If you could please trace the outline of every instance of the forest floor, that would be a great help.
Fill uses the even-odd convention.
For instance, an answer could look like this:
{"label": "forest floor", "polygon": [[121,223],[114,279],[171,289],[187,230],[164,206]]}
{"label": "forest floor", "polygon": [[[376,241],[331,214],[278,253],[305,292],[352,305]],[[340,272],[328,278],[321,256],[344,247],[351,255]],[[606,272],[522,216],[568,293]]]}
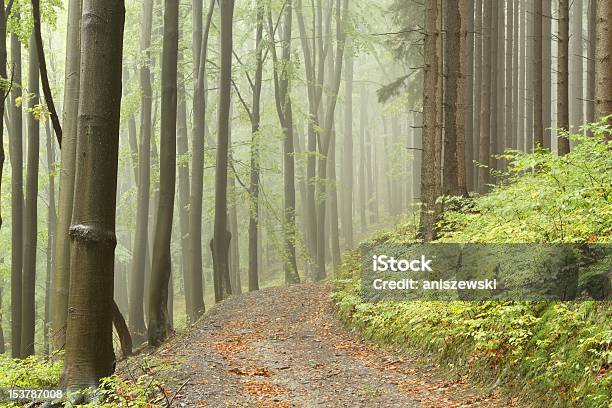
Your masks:
{"label": "forest floor", "polygon": [[513,405],[492,392],[484,392],[463,378],[413,356],[378,347],[347,331],[335,317],[329,299],[330,283],[294,285],[290,287],[266,289],[230,298],[215,307],[188,330],[174,337],[158,349],[130,359],[120,365],[119,372],[128,377],[140,371],[163,379],[163,388],[168,397],[160,396],[158,402],[165,405],[191,407],[486,407],[507,407]]}

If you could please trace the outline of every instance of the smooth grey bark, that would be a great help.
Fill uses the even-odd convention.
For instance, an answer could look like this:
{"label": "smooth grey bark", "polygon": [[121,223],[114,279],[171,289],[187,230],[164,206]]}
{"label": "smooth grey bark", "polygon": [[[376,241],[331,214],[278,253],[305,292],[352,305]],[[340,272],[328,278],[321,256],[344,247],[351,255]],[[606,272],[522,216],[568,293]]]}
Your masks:
{"label": "smooth grey bark", "polygon": [[[559,0],[558,21],[558,31],[557,40],[558,44],[557,63],[557,127],[566,131],[570,130],[569,78],[569,52],[570,32],[569,28],[570,20],[570,7],[569,0]],[[558,155],[564,155],[570,152],[570,148],[569,140],[563,135],[558,136]]]}
{"label": "smooth grey bark", "polygon": [[514,27],[514,0],[506,0],[506,35],[505,44],[506,44],[505,65],[505,121],[504,148],[511,148],[512,144],[512,138],[514,131],[514,122],[513,109],[514,105],[513,100],[515,84],[513,83],[514,77],[513,45]]}
{"label": "smooth grey bark", "polygon": [[203,298],[202,267],[202,210],[203,190],[204,152],[206,101],[206,66],[208,47],[208,40],[215,0],[211,0],[207,14],[205,27],[198,51],[198,67],[194,82],[192,133],[192,172],[190,194],[190,227],[189,231],[190,245],[190,254],[187,262],[191,279],[190,285],[192,308],[190,312],[191,320],[195,321],[204,311],[205,307]]}
{"label": "smooth grey bark", "polygon": [[[519,90],[520,86],[519,80],[520,74],[519,58],[520,38],[520,0],[513,0],[513,40],[512,79],[513,83],[512,92],[512,133],[510,136],[510,141],[509,148],[517,150],[518,144],[519,124],[521,112],[521,108],[523,105],[519,98],[520,92]],[[549,137],[550,139],[550,133],[548,133]]]}
{"label": "smooth grey bark", "polygon": [[[479,154],[481,122],[481,88],[483,71],[482,66],[483,27],[482,20],[482,0],[475,0],[475,8],[474,25],[475,35],[474,58],[474,90],[472,102],[474,107],[473,112],[474,121],[472,142],[474,151],[473,154],[475,161],[480,162]],[[471,162],[468,164],[473,167],[473,191],[480,191],[479,169]]]}
{"label": "smooth grey bark", "polygon": [[[358,200],[359,204],[359,216],[361,229],[361,233],[365,234],[367,227],[367,218],[366,214],[367,210],[366,201],[366,173],[364,164],[366,159],[365,144],[365,134],[366,122],[368,118],[367,107],[367,98],[365,85],[362,83],[360,91],[360,118],[359,141],[359,161],[360,165],[358,170],[359,184]],[[389,203],[390,209],[394,201],[390,196],[389,199]],[[394,214],[394,211],[390,210],[390,214]]]}
{"label": "smooth grey bark", "polygon": [[231,289],[229,271],[229,246],[231,237],[227,227],[227,185],[229,141],[229,116],[231,100],[231,84],[232,62],[234,0],[220,0],[220,12],[221,16],[220,33],[220,67],[217,138],[215,185],[215,214],[213,238],[211,242],[211,249],[213,257],[213,269],[215,301],[218,302],[231,295]]}
{"label": "smooth grey bark", "polygon": [[543,136],[543,147],[550,150],[551,146],[552,126],[552,115],[551,111],[552,103],[552,40],[552,0],[542,0],[543,7],[542,26],[543,43],[542,50],[542,70],[543,92],[543,98],[542,109],[544,133]]}
{"label": "smooth grey bark", "polygon": [[141,96],[139,152],[138,167],[137,198],[136,224],[131,271],[129,278],[129,316],[128,321],[133,340],[136,346],[145,340],[147,331],[144,314],[145,286],[145,269],[147,265],[148,228],[151,158],[152,110],[152,92],[150,67],[151,63],[151,55],[150,51],[151,43],[153,12],[153,0],[144,0],[143,5],[141,34],[140,39],[140,49],[143,54],[143,61],[140,67],[139,77]]}
{"label": "smooth grey bark", "polygon": [[79,104],[76,184],[79,188],[73,211],[73,220],[70,228],[71,248],[71,267],[66,340],[65,371],[66,386],[69,392],[98,386],[100,378],[108,376],[114,371],[115,361],[112,338],[113,279],[114,253],[116,242],[115,227],[117,176],[121,90],[123,33],[125,10],[123,0],[84,0],[81,27],[81,59]]}
{"label": "smooth grey bark", "polygon": [[[37,209],[38,187],[39,153],[39,122],[32,112],[27,117],[27,167],[24,224],[24,252],[22,298],[22,327],[21,338],[22,358],[35,354],[34,342],[35,338],[36,310],[35,304],[36,280],[37,236]],[[29,45],[28,92],[33,95],[29,102],[30,109],[39,105],[39,80],[38,59],[35,47],[34,39],[32,35]]]}
{"label": "smooth grey bark", "polygon": [[[23,168],[23,134],[22,107],[17,102],[22,96],[22,87],[13,85],[11,89],[11,126],[9,146],[11,169],[11,302],[11,350],[13,359],[21,357],[22,298],[23,242],[24,225],[23,221],[24,201]],[[16,85],[22,83],[21,45],[17,36],[12,33],[11,38],[11,58],[13,65],[13,81]]]}
{"label": "smooth grey bark", "polygon": [[464,25],[465,47],[465,52],[461,55],[464,58],[465,94],[464,102],[465,110],[464,118],[465,122],[464,127],[465,131],[464,135],[465,151],[464,159],[466,191],[474,191],[474,172],[475,170],[473,162],[475,158],[475,149],[477,145],[474,142],[474,126],[475,122],[474,117],[474,102],[475,38],[475,0],[466,0],[463,11],[466,17],[461,21]]}
{"label": "smooth grey bark", "polygon": [[499,76],[503,77],[503,73],[499,71],[498,61],[499,63],[498,53],[504,51],[499,46],[499,34],[501,30],[499,17],[500,1],[492,1],[490,25],[491,29],[491,48],[490,46],[491,59],[489,68],[491,72],[490,86],[489,90],[490,94],[490,101],[489,106],[490,112],[489,135],[489,171],[498,169],[498,162],[496,157],[498,145],[498,125],[499,117],[498,113]]}
{"label": "smooth grey bark", "polygon": [[439,110],[441,106],[440,64],[441,54],[440,28],[441,14],[437,0],[427,0],[425,4],[424,74],[423,81],[423,154],[421,172],[421,200],[422,206],[420,214],[419,234],[422,239],[427,242],[435,239],[435,226],[438,213],[436,202],[440,189],[440,176],[437,171],[437,163],[439,159],[437,155],[437,141],[440,130],[440,115]]}
{"label": "smooth grey bark", "polygon": [[149,345],[158,346],[167,338],[170,323],[168,305],[168,293],[172,267],[171,260],[170,246],[172,234],[172,224],[174,211],[176,174],[176,134],[177,112],[177,73],[178,51],[179,0],[166,0],[165,4],[161,69],[161,113],[160,136],[160,169],[159,198],[156,215],[155,232],[151,261],[152,261],[149,297],[148,332]]}
{"label": "smooth grey bark", "polygon": [[529,70],[526,63],[526,51],[527,47],[526,34],[527,18],[526,20],[527,4],[526,0],[518,0],[520,3],[520,10],[519,15],[520,19],[519,26],[519,72],[519,102],[518,123],[517,144],[516,148],[519,150],[525,151],[526,129],[525,130],[527,108],[528,104],[528,99],[526,87],[526,75]]}
{"label": "smooth grey bark", "polygon": [[49,357],[50,345],[49,333],[51,321],[51,278],[55,260],[54,261],[53,252],[55,238],[57,218],[55,196],[55,151],[53,134],[50,129],[48,120],[45,124],[46,135],[47,167],[49,177],[47,189],[48,193],[47,244],[46,259],[47,267],[45,281],[45,297],[44,320],[44,355]]}
{"label": "smooth grey bark", "polygon": [[330,241],[332,260],[332,264],[335,270],[340,265],[341,261],[339,238],[339,225],[338,202],[336,168],[336,132],[334,126],[332,138],[330,142],[329,154],[328,171],[330,183],[329,192],[329,206],[330,228]]}
{"label": "smooth grey bark", "polygon": [[259,194],[260,172],[260,136],[259,132],[261,117],[261,97],[263,73],[263,35],[264,11],[262,2],[257,2],[257,19],[255,48],[256,68],[252,91],[251,126],[251,145],[250,168],[250,179],[249,192],[251,200],[249,211],[249,260],[248,279],[249,291],[259,290],[259,262],[258,258],[259,242]]}
{"label": "smooth grey bark", "polygon": [[534,42],[535,44],[534,24],[535,16],[534,5],[535,1],[531,0],[525,0],[525,22],[526,28],[524,41],[526,50],[525,55],[526,72],[525,85],[526,94],[525,99],[525,146],[524,148],[526,152],[532,152],[534,148],[534,107],[535,107],[533,82],[535,75],[535,69],[532,62],[535,57],[534,51],[535,49]]}
{"label": "smooth grey bark", "polygon": [[352,42],[348,39],[345,54],[345,87],[344,106],[345,110],[344,115],[344,136],[342,170],[342,192],[341,196],[342,200],[342,216],[341,225],[346,247],[350,249],[354,246],[353,227],[353,192],[354,188],[353,159],[353,90],[354,60]]}
{"label": "smooth grey bark", "polygon": [[81,59],[80,48],[80,27],[82,4],[82,0],[70,0],[68,7],[64,86],[62,147],[60,155],[61,165],[59,177],[59,192],[57,230],[54,252],[55,260],[52,283],[53,298],[52,303],[52,317],[51,344],[52,350],[64,349],[65,343],[66,322],[68,310],[68,297],[70,273],[70,246],[69,229],[72,217],[75,185],[78,105],[80,83],[80,63]]}

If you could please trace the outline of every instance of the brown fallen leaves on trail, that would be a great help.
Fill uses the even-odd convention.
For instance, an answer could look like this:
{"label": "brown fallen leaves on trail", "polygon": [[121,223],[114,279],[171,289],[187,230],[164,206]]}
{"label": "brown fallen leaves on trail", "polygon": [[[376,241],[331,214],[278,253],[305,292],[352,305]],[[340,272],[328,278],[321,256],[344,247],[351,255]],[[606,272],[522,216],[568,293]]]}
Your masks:
{"label": "brown fallen leaves on trail", "polygon": [[284,391],[282,387],[278,385],[273,384],[268,381],[244,380],[244,387],[248,393],[255,396],[264,397],[272,397],[276,396],[280,394]]}
{"label": "brown fallen leaves on trail", "polygon": [[241,338],[236,336],[234,336],[220,342],[213,343],[213,347],[218,351],[222,353],[228,353],[226,352],[235,353],[242,352],[248,348],[248,344]]}

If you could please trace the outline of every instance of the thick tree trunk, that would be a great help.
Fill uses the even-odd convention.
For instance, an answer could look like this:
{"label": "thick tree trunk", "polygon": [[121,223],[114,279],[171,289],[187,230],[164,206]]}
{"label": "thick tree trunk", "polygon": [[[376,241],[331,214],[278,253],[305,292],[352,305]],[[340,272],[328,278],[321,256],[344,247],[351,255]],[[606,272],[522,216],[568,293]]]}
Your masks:
{"label": "thick tree trunk", "polygon": [[[597,7],[597,28],[595,74],[595,112],[596,120],[612,114],[612,30],[610,26],[612,23],[612,2],[605,0],[598,0]],[[608,124],[612,123],[612,119],[608,119]]]}
{"label": "thick tree trunk", "polygon": [[152,99],[151,74],[150,68],[151,60],[150,50],[152,30],[153,8],[153,0],[144,0],[142,18],[142,25],[140,41],[140,48],[146,58],[140,69],[141,107],[138,171],[136,227],[133,252],[132,268],[129,281],[130,300],[129,305],[129,326],[136,347],[146,338],[146,328],[144,316],[145,282],[145,271],[148,261],[147,253],[148,239],[148,227],[151,161]]}
{"label": "thick tree trunk", "polygon": [[[23,136],[22,107],[17,102],[22,96],[21,86],[12,86],[11,91],[11,127],[9,149],[10,147],[11,177],[11,281],[11,343],[12,357],[17,358],[21,356],[22,298],[23,237],[24,230],[23,217],[24,206],[23,181]],[[21,45],[17,36],[12,33],[11,38],[11,57],[13,65],[13,81],[17,84],[22,83]]]}
{"label": "thick tree trunk", "polygon": [[[569,22],[570,18],[569,11],[569,0],[559,0],[559,20],[558,33],[557,78],[558,82],[557,89],[557,128],[569,131],[570,120],[569,99]],[[570,148],[569,141],[565,135],[560,135],[558,139],[558,155],[564,155],[569,153]]]}
{"label": "thick tree trunk", "polygon": [[81,18],[82,0],[71,0],[68,5],[67,31],[63,112],[63,128],[59,190],[57,231],[55,245],[55,260],[52,284],[53,298],[52,303],[52,317],[51,346],[54,351],[64,348],[65,343],[66,322],[68,310],[68,297],[70,274],[70,246],[69,229],[72,216],[75,184],[78,105],[80,82],[80,24]]}
{"label": "thick tree trunk", "polygon": [[490,140],[491,138],[490,130],[491,126],[491,69],[492,23],[493,19],[492,8],[492,2],[484,1],[484,8],[482,22],[482,37],[483,41],[482,50],[482,86],[480,94],[481,98],[480,125],[479,162],[480,164],[478,177],[479,193],[486,193],[488,189],[489,177]]}
{"label": "thick tree trunk", "polygon": [[424,69],[423,90],[423,155],[421,171],[421,197],[422,207],[420,215],[420,227],[419,231],[421,238],[425,241],[432,241],[435,236],[435,226],[438,214],[436,202],[439,193],[440,177],[436,170],[438,161],[436,143],[440,129],[439,109],[441,108],[440,63],[441,56],[440,27],[441,10],[438,9],[438,0],[427,0],[425,4],[426,8],[425,15]]}
{"label": "thick tree trunk", "polygon": [[190,254],[187,262],[191,279],[190,284],[192,308],[190,312],[191,320],[194,321],[205,311],[203,296],[202,259],[202,213],[204,158],[204,153],[206,102],[206,64],[208,48],[208,40],[215,0],[211,0],[208,10],[205,28],[201,38],[197,61],[199,65],[197,71],[194,87],[193,108],[192,151],[192,171],[190,195],[190,227],[189,231],[190,245]]}
{"label": "thick tree trunk", "polygon": [[112,339],[113,277],[114,250],[116,245],[115,227],[117,172],[121,92],[123,30],[125,13],[123,0],[85,0],[83,6],[81,36],[82,46],[78,127],[77,176],[75,181],[79,188],[79,199],[75,199],[72,224],[70,228],[71,246],[71,268],[66,341],[65,376],[68,392],[97,386],[100,379],[113,373],[115,362]]}
{"label": "thick tree trunk", "polygon": [[[22,302],[22,332],[21,337],[22,357],[26,357],[34,354],[34,348],[36,316],[35,298],[36,286],[37,231],[37,210],[39,155],[39,122],[32,111],[27,117],[27,169],[24,226],[24,250],[23,273]],[[30,109],[39,104],[39,75],[37,55],[33,35],[29,44],[29,55],[28,92],[33,95],[29,102]]]}
{"label": "thick tree trunk", "polygon": [[161,97],[160,152],[160,167],[159,200],[156,219],[154,244],[152,254],[152,263],[149,298],[148,335],[149,345],[159,346],[167,336],[170,321],[168,313],[168,291],[172,268],[170,246],[172,234],[172,228],[176,175],[176,133],[177,111],[177,77],[179,10],[179,0],[166,0],[165,4],[161,81],[162,92]]}
{"label": "thick tree trunk", "polygon": [[220,32],[220,68],[217,139],[215,185],[215,209],[214,232],[211,247],[213,257],[215,302],[219,302],[231,294],[229,270],[229,246],[231,237],[227,228],[227,183],[229,136],[229,115],[231,100],[232,45],[234,0],[220,0],[221,17]]}

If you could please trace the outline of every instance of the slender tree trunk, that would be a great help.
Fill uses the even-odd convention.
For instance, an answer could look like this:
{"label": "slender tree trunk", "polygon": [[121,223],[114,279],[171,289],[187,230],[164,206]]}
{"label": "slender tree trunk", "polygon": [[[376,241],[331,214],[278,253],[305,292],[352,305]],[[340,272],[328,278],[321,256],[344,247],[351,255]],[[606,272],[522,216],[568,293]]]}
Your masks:
{"label": "slender tree trunk", "polygon": [[543,33],[542,23],[543,19],[543,8],[542,1],[534,0],[533,27],[533,39],[534,47],[533,52],[534,56],[533,63],[533,79],[532,84],[534,96],[534,119],[533,128],[534,146],[544,147],[543,139],[544,135],[543,114],[543,82],[542,71],[543,63],[542,59]]}
{"label": "slender tree trunk", "polygon": [[76,184],[79,188],[79,199],[75,199],[72,224],[70,228],[71,246],[71,269],[66,342],[65,375],[68,392],[97,386],[101,378],[113,373],[115,362],[112,339],[112,326],[113,288],[113,262],[116,243],[115,228],[117,172],[121,92],[122,50],[125,9],[123,0],[85,0],[83,6],[81,36],[82,46],[78,127],[76,132],[79,136]]}
{"label": "slender tree trunk", "polygon": [[551,111],[552,103],[552,49],[552,13],[551,0],[542,0],[543,7],[542,24],[543,35],[542,60],[543,100],[542,104],[543,112],[543,126],[544,130],[543,139],[543,147],[550,150],[551,149],[552,123],[552,115]]}
{"label": "slender tree trunk", "polygon": [[[24,253],[22,299],[22,333],[21,337],[22,357],[26,357],[34,354],[34,339],[36,319],[35,295],[36,281],[37,235],[37,210],[39,155],[39,123],[32,111],[27,117],[27,128],[28,132],[27,147],[27,167],[26,190],[24,222]],[[39,79],[38,62],[33,35],[29,44],[29,56],[28,91],[33,95],[28,106],[32,108],[39,104]]]}
{"label": "slender tree trunk", "polygon": [[440,128],[439,111],[441,104],[440,71],[441,48],[440,39],[440,28],[441,10],[438,9],[438,0],[427,0],[425,4],[426,8],[425,17],[424,67],[423,90],[423,157],[421,171],[421,197],[422,207],[420,215],[420,235],[423,240],[430,241],[435,238],[435,226],[438,214],[436,202],[439,192],[440,182],[436,164],[438,160],[436,142]]}
{"label": "slender tree trunk", "polygon": [[231,237],[227,227],[227,182],[229,139],[229,115],[231,100],[232,45],[234,0],[220,0],[221,17],[220,34],[220,71],[218,117],[218,137],[216,153],[215,192],[215,209],[214,232],[211,248],[213,256],[215,301],[219,302],[231,294],[229,271],[229,246]]}
{"label": "slender tree trunk", "polygon": [[176,132],[177,110],[177,81],[179,0],[166,0],[165,5],[161,81],[162,94],[161,99],[160,169],[159,198],[155,228],[155,234],[153,250],[149,299],[148,332],[149,345],[158,346],[167,337],[169,328],[168,291],[172,268],[170,248],[174,207],[174,200],[176,176]]}
{"label": "slender tree trunk", "polygon": [[491,33],[491,45],[490,49],[491,55],[491,59],[489,68],[491,72],[490,95],[490,101],[489,146],[489,170],[498,170],[498,164],[496,156],[498,146],[497,129],[499,117],[498,116],[498,98],[499,90],[498,86],[499,82],[499,76],[503,77],[503,73],[499,71],[498,62],[498,53],[504,51],[500,49],[498,44],[500,28],[498,15],[500,6],[499,1],[492,1],[491,17],[490,21]]}
{"label": "slender tree trunk", "polygon": [[587,71],[586,100],[586,119],[587,123],[592,123],[596,121],[595,114],[595,70],[596,48],[596,40],[597,32],[596,28],[597,14],[597,0],[589,0],[588,17],[588,37],[587,60]]}
{"label": "slender tree trunk", "polygon": [[148,238],[148,224],[150,184],[152,116],[152,98],[151,75],[150,69],[151,59],[150,51],[151,43],[153,11],[153,0],[144,0],[142,18],[142,25],[140,41],[140,48],[144,55],[145,60],[140,68],[141,108],[138,170],[136,227],[133,252],[132,268],[129,281],[130,300],[129,305],[129,326],[135,346],[139,345],[145,339],[147,330],[144,318],[145,280],[145,271],[148,260],[147,254]]}
{"label": "slender tree trunk", "polygon": [[330,238],[332,261],[334,269],[340,266],[341,260],[339,239],[338,200],[336,174],[336,133],[334,128],[330,143],[329,162],[330,191],[329,195],[330,213]]}
{"label": "slender tree trunk", "polygon": [[[11,316],[11,343],[12,357],[17,358],[21,356],[22,298],[23,237],[24,230],[23,217],[24,206],[23,181],[23,138],[22,107],[17,102],[22,96],[21,86],[12,86],[11,91],[11,125],[10,140],[11,184]],[[11,34],[11,57],[13,65],[13,82],[20,85],[22,81],[21,54],[21,45],[16,34]]]}
{"label": "slender tree trunk", "polygon": [[[612,2],[605,0],[598,0],[597,7],[597,17],[598,15],[596,30],[597,30],[595,68],[595,115],[597,119],[607,116],[612,114],[612,30],[610,27],[612,20]],[[612,123],[612,119],[608,118],[608,124]]]}
{"label": "slender tree trunk", "polygon": [[[177,156],[178,154],[177,169],[179,178],[178,193],[180,233],[181,253],[181,265],[183,280],[185,282],[191,282],[190,270],[186,264],[186,260],[189,259],[189,247],[190,243],[189,230],[189,210],[190,188],[188,156],[188,144],[187,113],[186,102],[185,79],[182,70],[178,70],[178,98],[179,98],[177,110]],[[185,299],[187,322],[190,318],[190,311],[192,310],[191,291],[185,289]],[[182,50],[179,54],[179,62],[183,62]]]}
{"label": "slender tree trunk", "polygon": [[[359,163],[361,164],[359,167],[359,209],[360,217],[361,233],[365,234],[367,230],[367,220],[366,213],[367,209],[366,202],[366,173],[364,164],[366,160],[365,143],[365,133],[368,119],[367,104],[367,97],[365,85],[361,84],[360,101],[360,121],[359,144]],[[390,204],[394,201],[389,196],[389,202]],[[390,214],[394,213],[390,210]]]}
{"label": "slender tree trunk", "polygon": [[534,45],[535,41],[534,25],[536,20],[534,8],[535,0],[525,0],[526,9],[524,14],[526,27],[524,44],[526,48],[525,57],[525,77],[525,105],[525,146],[524,148],[526,152],[532,152],[534,148],[534,107],[535,105],[533,84],[535,75],[534,61],[535,57],[534,51],[535,49]]}
{"label": "slender tree trunk", "polygon": [[493,19],[492,8],[492,2],[484,1],[484,7],[482,23],[482,37],[483,41],[482,50],[482,83],[481,93],[480,128],[479,161],[480,164],[478,177],[479,193],[486,193],[488,189],[489,177],[490,139],[491,107],[491,69],[492,23]]}
{"label": "slender tree trunk", "polygon": [[198,66],[193,99],[192,161],[192,171],[190,195],[190,228],[189,232],[190,244],[190,255],[188,261],[189,274],[192,280],[190,284],[192,308],[190,312],[191,320],[195,321],[204,312],[205,308],[203,297],[202,258],[202,214],[204,159],[204,153],[206,102],[206,66],[208,47],[208,40],[215,0],[211,0],[207,13],[205,29],[203,33],[198,52]]}
{"label": "slender tree trunk", "polygon": [[[498,155],[502,153],[505,147],[505,136],[506,132],[505,119],[505,50],[505,1],[497,1],[497,34],[496,39],[497,43],[496,58],[496,83],[492,84],[496,91],[495,110],[496,115],[492,134],[496,136],[492,153]],[[505,164],[503,158],[492,158],[496,164],[495,168],[503,171]]]}
{"label": "slender tree trunk", "polygon": [[[6,69],[7,61],[7,51],[6,47],[7,31],[7,13],[4,4],[4,0],[0,4],[0,77],[4,80],[8,80]],[[0,105],[0,194],[2,190],[2,176],[5,159],[4,142],[4,120],[5,98],[1,98]],[[0,202],[0,230],[3,222],[2,217],[2,205]]]}
{"label": "slender tree trunk", "polygon": [[[514,76],[513,65],[514,67],[513,56],[513,52],[514,18],[514,0],[507,0],[506,5],[506,45],[505,74],[505,119],[504,148],[512,148],[512,137],[514,133],[513,98],[515,85],[513,82]],[[506,164],[504,161],[504,167]]]}
{"label": "slender tree trunk", "polygon": [[570,5],[569,22],[569,50],[568,54],[569,64],[569,124],[573,133],[580,133],[579,128],[583,125],[584,119],[583,68],[583,26],[582,22],[583,18],[583,5],[584,0],[578,1],[573,0]]}
{"label": "slender tree trunk", "polygon": [[346,247],[350,249],[354,246],[353,227],[353,192],[354,186],[353,165],[353,88],[354,60],[352,43],[348,40],[345,55],[345,96],[344,105],[345,109],[344,118],[344,144],[342,174],[342,228]]}
{"label": "slender tree trunk", "polygon": [[251,133],[250,184],[249,189],[251,201],[249,212],[249,291],[259,290],[259,264],[258,260],[259,240],[259,200],[260,156],[259,152],[260,142],[260,133],[259,135],[261,108],[261,97],[263,70],[263,23],[264,15],[263,4],[258,1],[255,49],[256,57],[256,65],[253,89],[251,120]]}
{"label": "slender tree trunk", "polygon": [[47,121],[45,124],[46,133],[47,165],[49,177],[48,186],[48,219],[47,225],[48,229],[47,240],[47,267],[45,285],[45,308],[44,331],[44,355],[49,356],[50,347],[49,336],[49,332],[51,321],[51,277],[55,261],[53,255],[57,219],[55,199],[55,155],[54,138]]}
{"label": "slender tree trunk", "polygon": [[475,149],[477,145],[474,141],[474,90],[475,44],[475,15],[474,10],[475,4],[475,0],[466,0],[463,11],[466,17],[462,21],[463,24],[465,47],[462,57],[464,58],[465,78],[464,92],[465,96],[464,101],[465,111],[464,115],[465,119],[464,127],[465,131],[464,135],[465,151],[464,159],[466,191],[474,191],[474,168],[473,161],[475,158]]}
{"label": "slender tree trunk", "polygon": [[[569,0],[559,0],[559,20],[558,35],[557,76],[558,80],[557,91],[557,128],[569,131],[570,120],[569,99],[569,22],[570,18],[569,13]],[[564,135],[560,135],[558,139],[558,155],[564,155],[568,153],[570,149],[569,140]]]}
{"label": "slender tree trunk", "polygon": [[80,27],[82,4],[82,0],[70,0],[68,7],[66,42],[65,77],[63,111],[63,129],[60,173],[57,229],[55,245],[55,260],[52,284],[53,298],[52,303],[52,329],[51,334],[52,342],[51,346],[54,351],[64,348],[66,324],[68,309],[68,297],[70,274],[70,246],[69,229],[72,216],[75,186],[78,103],[80,84]]}
{"label": "slender tree trunk", "polygon": [[[474,19],[475,37],[474,58],[475,62],[474,73],[474,91],[473,100],[474,110],[473,115],[474,119],[473,136],[472,142],[474,147],[474,160],[480,162],[480,141],[481,119],[481,88],[483,71],[482,62],[483,54],[482,50],[483,40],[482,5],[482,0],[475,0],[475,15]],[[473,162],[468,163],[473,169],[473,191],[480,191],[479,169]]]}
{"label": "slender tree trunk", "polygon": [[[521,112],[522,102],[519,98],[520,93],[519,91],[520,85],[519,81],[520,73],[519,59],[520,37],[520,0],[513,0],[513,53],[512,76],[513,86],[512,91],[513,95],[512,98],[513,102],[512,111],[512,133],[510,139],[510,143],[509,147],[512,149],[517,149],[518,145],[519,124]],[[548,134],[550,138],[550,132]]]}

